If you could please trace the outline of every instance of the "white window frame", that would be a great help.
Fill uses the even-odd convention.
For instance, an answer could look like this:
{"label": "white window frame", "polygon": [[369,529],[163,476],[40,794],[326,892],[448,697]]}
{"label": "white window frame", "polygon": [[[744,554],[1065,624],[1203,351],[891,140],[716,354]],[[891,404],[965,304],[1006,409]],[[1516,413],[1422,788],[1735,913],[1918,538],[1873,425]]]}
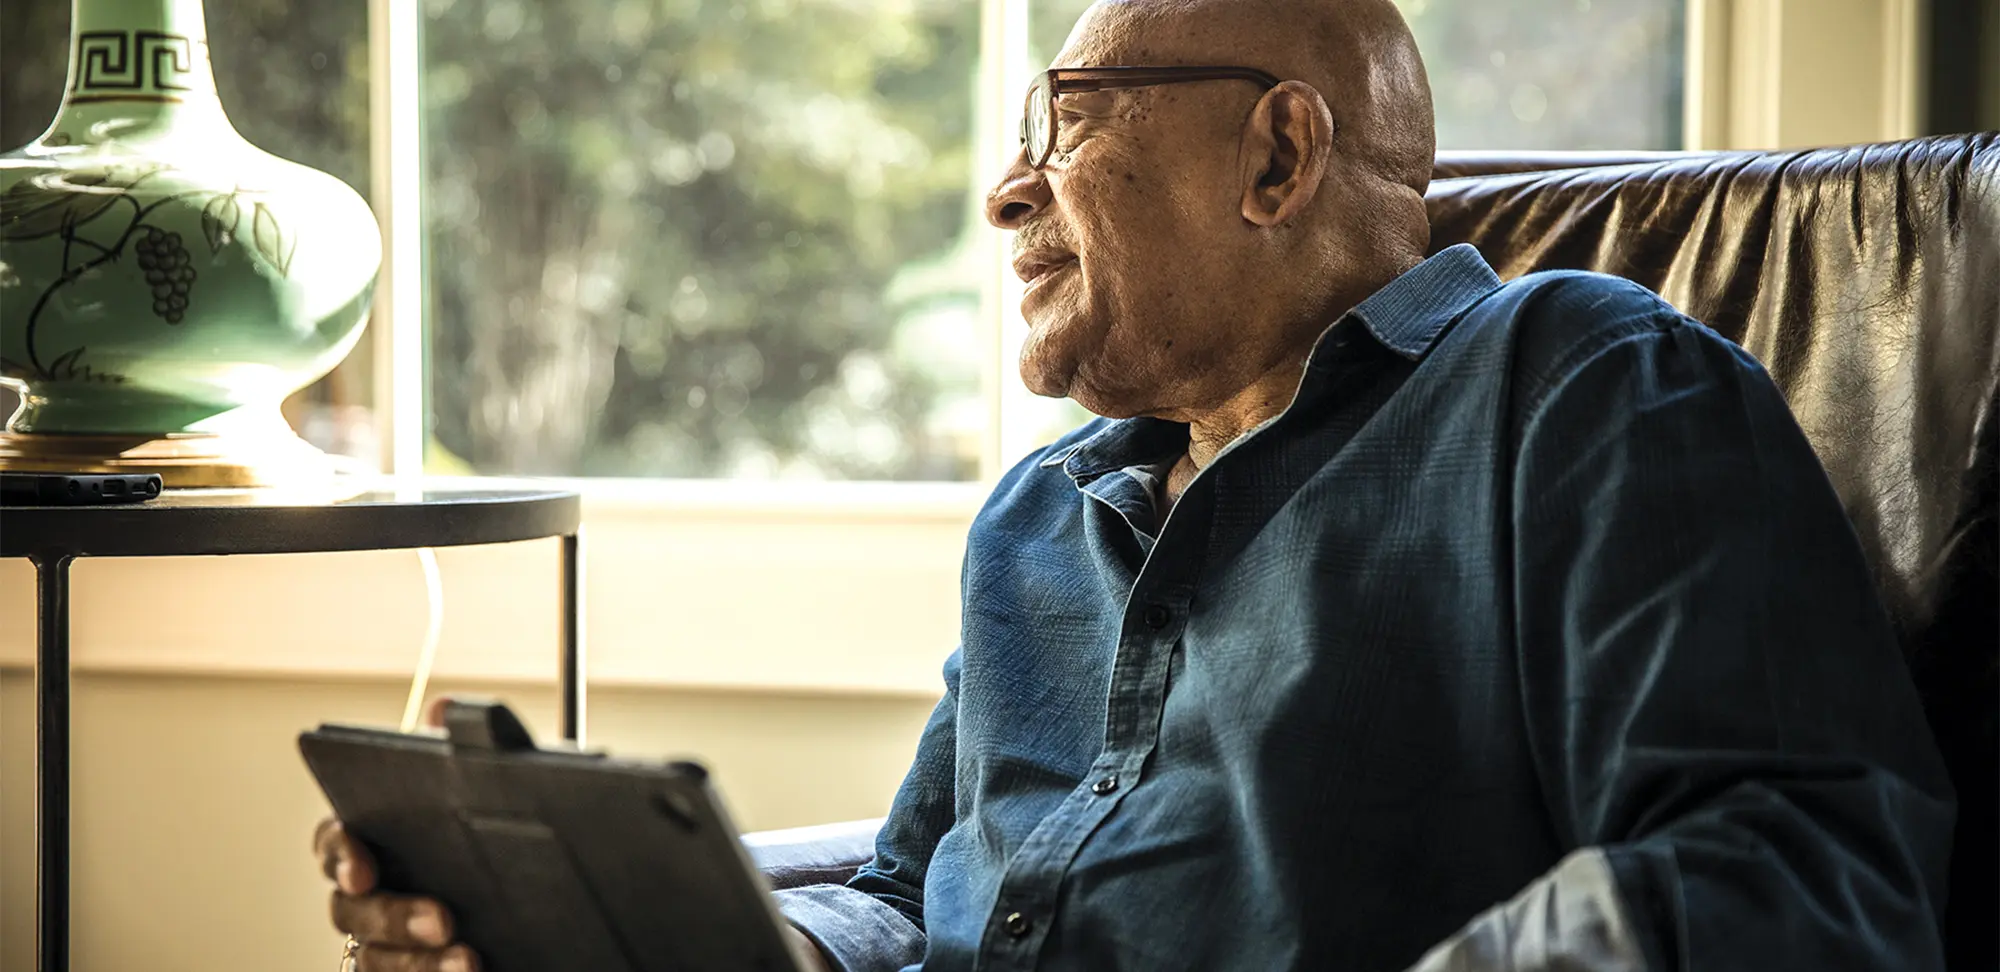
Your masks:
{"label": "white window frame", "polygon": [[384,254],[372,308],[369,339],[375,365],[374,404],[382,471],[398,477],[422,475],[427,401],[423,290],[424,231],[421,204],[423,174],[420,86],[423,19],[421,3],[410,0],[368,0],[371,202],[383,231]]}

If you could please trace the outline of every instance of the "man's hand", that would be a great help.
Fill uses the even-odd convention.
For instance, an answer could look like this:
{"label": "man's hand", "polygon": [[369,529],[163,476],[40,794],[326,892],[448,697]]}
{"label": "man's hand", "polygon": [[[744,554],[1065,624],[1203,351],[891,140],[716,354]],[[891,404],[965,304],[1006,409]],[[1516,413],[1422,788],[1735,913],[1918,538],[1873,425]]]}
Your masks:
{"label": "man's hand", "polygon": [[[360,972],[478,972],[479,958],[467,946],[455,944],[452,915],[441,903],[431,899],[377,892],[375,863],[365,847],[345,832],[339,820],[328,818],[320,823],[314,833],[314,847],[325,876],[336,884],[330,901],[333,924],[361,944],[358,962]],[[449,697],[438,697],[427,706],[421,724],[432,729],[442,728]]]}
{"label": "man's hand", "polygon": [[[325,875],[335,883],[331,907],[334,926],[362,943],[358,959],[361,972],[478,972],[478,958],[467,946],[452,943],[452,920],[444,905],[430,899],[376,892],[374,863],[366,848],[346,833],[337,819],[327,818],[316,829],[314,843]],[[829,972],[829,968],[815,944],[794,926],[785,925],[786,939],[803,972]]]}
{"label": "man's hand", "polygon": [[802,972],[832,972],[823,955],[809,937],[792,925],[786,924],[784,928],[787,941]]}
{"label": "man's hand", "polygon": [[335,885],[330,904],[334,926],[362,943],[358,958],[360,972],[478,972],[478,957],[466,946],[453,943],[453,924],[449,912],[436,900],[377,892],[375,864],[365,847],[346,833],[338,821],[330,818],[321,822],[314,833],[314,845],[324,873]]}

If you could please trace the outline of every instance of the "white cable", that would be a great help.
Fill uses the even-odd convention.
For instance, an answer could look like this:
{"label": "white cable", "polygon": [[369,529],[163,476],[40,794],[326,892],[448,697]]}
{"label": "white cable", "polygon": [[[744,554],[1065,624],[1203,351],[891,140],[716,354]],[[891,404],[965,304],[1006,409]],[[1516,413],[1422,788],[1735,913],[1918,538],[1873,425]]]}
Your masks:
{"label": "white cable", "polygon": [[432,672],[441,632],[443,605],[442,581],[434,550],[427,547],[417,549],[425,580],[428,605],[428,621],[419,657],[400,726],[400,731],[407,733],[414,731],[418,725]]}

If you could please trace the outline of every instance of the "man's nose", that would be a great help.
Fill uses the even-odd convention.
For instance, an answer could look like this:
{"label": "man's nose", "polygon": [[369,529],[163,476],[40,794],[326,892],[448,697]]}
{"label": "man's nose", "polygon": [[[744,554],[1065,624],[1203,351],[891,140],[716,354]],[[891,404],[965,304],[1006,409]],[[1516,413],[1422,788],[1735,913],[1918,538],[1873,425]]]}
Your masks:
{"label": "man's nose", "polygon": [[1051,203],[1052,197],[1049,185],[1043,173],[1030,167],[1023,152],[1017,156],[996,187],[989,192],[986,201],[986,216],[993,226],[1006,230],[1017,230]]}

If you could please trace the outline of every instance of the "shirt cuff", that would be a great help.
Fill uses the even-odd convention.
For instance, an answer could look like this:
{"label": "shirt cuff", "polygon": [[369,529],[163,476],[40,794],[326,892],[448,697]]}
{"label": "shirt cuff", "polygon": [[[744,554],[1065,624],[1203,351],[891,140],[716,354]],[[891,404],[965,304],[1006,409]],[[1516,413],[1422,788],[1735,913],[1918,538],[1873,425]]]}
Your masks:
{"label": "shirt cuff", "polygon": [[1603,849],[1585,848],[1571,853],[1554,869],[1533,882],[1516,897],[1476,917],[1451,938],[1432,949],[1409,972],[1555,972],[1586,969],[1596,972],[1647,972],[1649,966],[1622,901],[1615,875]]}
{"label": "shirt cuff", "polygon": [[777,903],[784,916],[810,938],[838,972],[892,972],[921,964],[927,943],[923,932],[899,911],[860,891],[839,885],[822,884],[774,892]]}

